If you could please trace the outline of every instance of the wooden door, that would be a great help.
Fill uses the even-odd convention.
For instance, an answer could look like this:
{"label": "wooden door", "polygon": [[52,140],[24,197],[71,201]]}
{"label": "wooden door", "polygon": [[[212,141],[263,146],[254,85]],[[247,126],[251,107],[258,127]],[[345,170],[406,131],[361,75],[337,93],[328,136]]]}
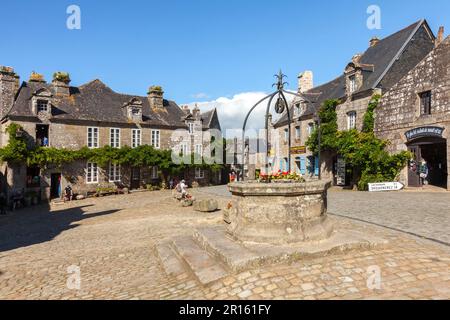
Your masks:
{"label": "wooden door", "polygon": [[141,188],[140,187],[140,168],[138,167],[133,167],[131,170],[131,182],[130,189],[132,190]]}
{"label": "wooden door", "polygon": [[418,146],[410,146],[409,148],[408,146],[408,151],[412,153],[412,159],[409,164],[408,167],[408,186],[411,187],[420,187],[421,185],[420,177],[419,172],[420,158],[421,160],[420,147]]}

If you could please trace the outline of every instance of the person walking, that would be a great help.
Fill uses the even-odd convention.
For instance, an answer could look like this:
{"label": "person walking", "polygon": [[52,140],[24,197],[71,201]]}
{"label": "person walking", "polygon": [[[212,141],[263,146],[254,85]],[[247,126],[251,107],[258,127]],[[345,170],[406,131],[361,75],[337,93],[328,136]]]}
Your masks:
{"label": "person walking", "polygon": [[426,161],[424,160],[422,160],[420,165],[419,172],[419,173],[421,180],[422,185],[428,185],[428,180],[427,180],[429,173],[429,169]]}

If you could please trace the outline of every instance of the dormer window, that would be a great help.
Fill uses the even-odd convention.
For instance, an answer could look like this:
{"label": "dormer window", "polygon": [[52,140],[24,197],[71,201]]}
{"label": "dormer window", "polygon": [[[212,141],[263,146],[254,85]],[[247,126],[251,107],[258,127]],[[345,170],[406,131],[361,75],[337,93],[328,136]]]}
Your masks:
{"label": "dormer window", "polygon": [[38,114],[40,112],[45,112],[47,113],[49,109],[48,104],[50,103],[46,100],[38,100],[37,103],[37,110]]}
{"label": "dormer window", "polygon": [[302,104],[298,103],[295,105],[295,109],[294,113],[296,116],[300,116],[301,112],[301,105]]}
{"label": "dormer window", "polygon": [[195,131],[194,127],[195,129],[194,123],[188,123],[188,126],[189,134],[194,134],[194,129]]}
{"label": "dormer window", "polygon": [[47,88],[42,88],[34,92],[31,100],[32,110],[33,114],[39,117],[42,121],[46,121],[50,119],[52,111],[52,94]]}
{"label": "dormer window", "polygon": [[353,75],[349,77],[349,91],[350,93],[354,93],[357,90],[356,77],[357,76]]}
{"label": "dormer window", "polygon": [[136,98],[133,98],[127,103],[123,106],[127,108],[126,109],[128,119],[134,122],[142,122],[142,101]]}
{"label": "dormer window", "polygon": [[131,112],[133,116],[140,116],[141,114],[141,110],[142,109],[138,108],[135,107],[131,109]]}

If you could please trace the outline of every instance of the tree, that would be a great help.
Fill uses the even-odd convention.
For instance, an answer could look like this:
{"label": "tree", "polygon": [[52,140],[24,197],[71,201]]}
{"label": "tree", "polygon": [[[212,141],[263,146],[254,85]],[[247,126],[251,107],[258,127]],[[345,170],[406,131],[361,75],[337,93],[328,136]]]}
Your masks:
{"label": "tree", "polygon": [[220,170],[223,166],[214,162],[213,159],[205,158],[197,165],[194,160],[196,156],[193,154],[185,155],[182,162],[178,164],[172,161],[172,150],[160,150],[148,145],[144,145],[134,148],[127,146],[119,148],[114,148],[110,146],[106,146],[101,148],[91,149],[84,147],[78,150],[72,150],[61,148],[28,146],[25,137],[19,133],[24,132],[19,124],[11,123],[6,130],[9,134],[9,144],[0,149],[0,161],[16,164],[26,164],[29,166],[38,166],[44,168],[53,165],[60,167],[65,164],[71,163],[80,160],[86,160],[97,163],[101,167],[106,167],[109,163],[139,167],[149,167],[156,166],[161,170],[165,183],[169,176],[178,174],[190,168],[200,167],[203,169],[209,169],[213,171]]}
{"label": "tree", "polygon": [[402,152],[392,155],[387,152],[388,141],[382,140],[377,138],[374,133],[374,112],[379,103],[381,96],[375,95],[371,100],[369,104],[368,109],[364,117],[363,128],[362,133],[355,129],[346,131],[338,131],[336,108],[340,102],[336,100],[329,100],[324,102],[319,112],[322,124],[320,129],[316,129],[307,142],[307,146],[316,154],[318,151],[318,130],[321,130],[322,150],[332,151],[343,157],[347,165],[353,168],[357,175],[357,184],[359,190],[367,190],[369,183],[392,181],[397,179],[400,172],[407,163],[411,156],[409,152]]}

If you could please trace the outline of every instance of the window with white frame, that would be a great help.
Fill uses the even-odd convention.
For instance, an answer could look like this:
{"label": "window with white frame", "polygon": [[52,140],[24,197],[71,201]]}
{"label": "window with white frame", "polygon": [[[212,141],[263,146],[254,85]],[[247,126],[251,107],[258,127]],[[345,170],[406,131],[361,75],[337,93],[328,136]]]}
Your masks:
{"label": "window with white frame", "polygon": [[295,105],[295,116],[300,116],[301,112],[301,107],[300,103],[299,103]]}
{"label": "window with white frame", "polygon": [[109,170],[109,181],[112,182],[120,182],[121,180],[121,169],[120,165],[116,164],[110,163]]}
{"label": "window with white frame", "polygon": [[118,128],[111,128],[110,131],[110,146],[114,148],[120,148],[120,129]]}
{"label": "window with white frame", "polygon": [[195,154],[202,156],[203,154],[203,145],[201,144],[196,144],[195,147]]}
{"label": "window with white frame", "polygon": [[189,134],[194,134],[194,129],[195,131],[194,127],[195,129],[194,123],[188,123]]}
{"label": "window with white frame", "polygon": [[301,138],[301,128],[300,126],[296,126],[295,129],[295,136],[297,140]]}
{"label": "window with white frame", "polygon": [[184,156],[188,154],[188,144],[185,142],[184,142],[180,144],[180,152],[181,156]]}
{"label": "window with white frame", "polygon": [[203,179],[204,177],[204,170],[200,168],[195,168],[195,178],[198,179]]}
{"label": "window with white frame", "polygon": [[141,130],[142,129],[132,129],[132,148],[135,148],[140,146],[142,141]]}
{"label": "window with white frame", "polygon": [[309,123],[308,126],[308,136],[311,136],[314,131],[315,125],[314,123]]}
{"label": "window with white frame", "polygon": [[131,110],[131,114],[134,116],[140,116],[141,114],[141,108],[135,107],[134,106]]}
{"label": "window with white frame", "polygon": [[352,111],[347,114],[347,126],[348,130],[351,130],[356,128],[356,112],[354,111]]}
{"label": "window with white frame", "polygon": [[37,100],[37,110],[38,114],[40,112],[48,112],[48,101],[46,100]]}
{"label": "window with white frame", "polygon": [[97,127],[88,127],[87,130],[87,144],[88,148],[98,148],[99,146],[99,128]]}
{"label": "window with white frame", "polygon": [[349,77],[349,87],[350,85],[349,89],[350,93],[352,93],[356,91],[357,90],[356,79],[356,75],[355,77],[354,75]]}
{"label": "window with white frame", "polygon": [[160,130],[152,130],[151,133],[151,144],[154,148],[159,149],[160,147]]}
{"label": "window with white frame", "polygon": [[153,166],[151,169],[151,179],[158,179],[158,168],[157,166]]}
{"label": "window with white frame", "polygon": [[87,163],[86,174],[86,183],[90,184],[91,183],[98,183],[98,167],[97,163],[89,162]]}
{"label": "window with white frame", "polygon": [[289,136],[289,131],[288,129],[284,129],[284,141],[287,142],[288,142]]}

